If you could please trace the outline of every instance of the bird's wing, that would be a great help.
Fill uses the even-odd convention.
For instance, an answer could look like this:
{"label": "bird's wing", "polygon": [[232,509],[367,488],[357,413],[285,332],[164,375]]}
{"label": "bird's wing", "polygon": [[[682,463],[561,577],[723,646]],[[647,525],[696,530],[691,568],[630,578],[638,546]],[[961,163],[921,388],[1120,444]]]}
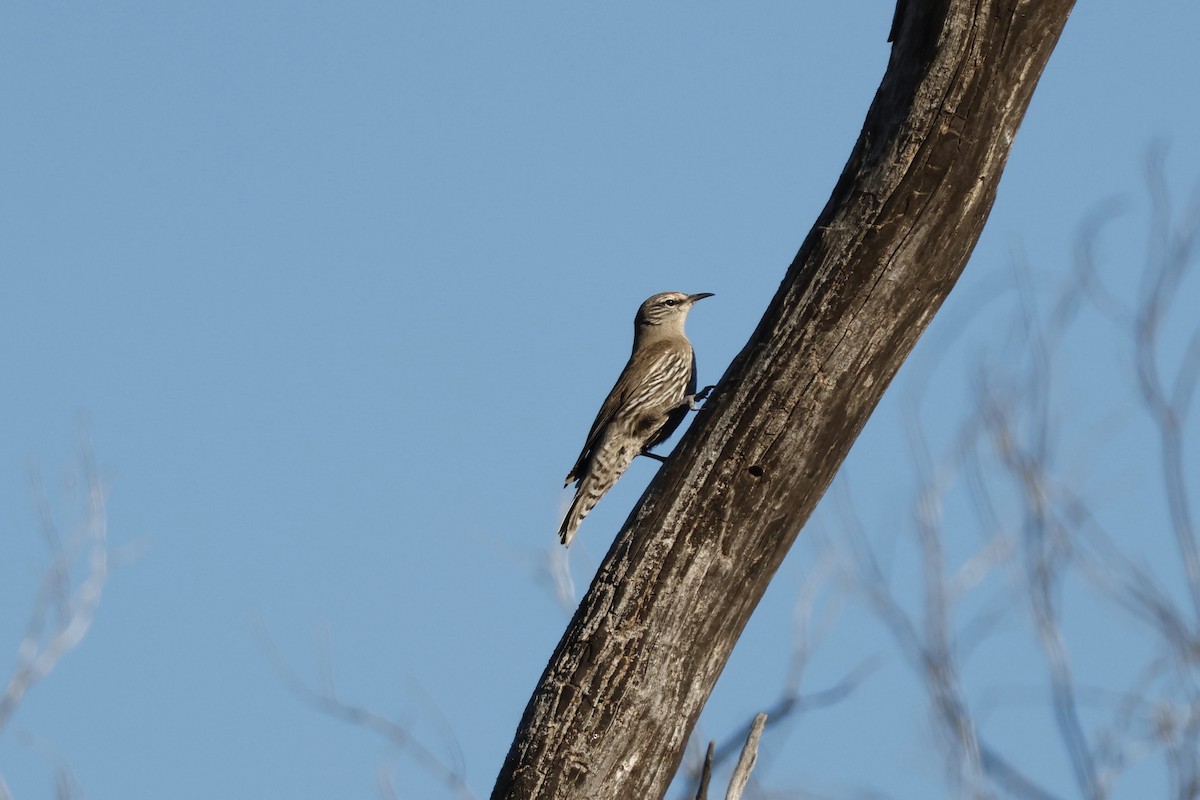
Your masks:
{"label": "bird's wing", "polygon": [[[644,450],[648,451],[669,438],[685,419],[690,409],[690,405],[684,404],[670,411],[664,424],[646,443]],[[689,362],[679,358],[674,364],[676,370],[675,379],[679,380],[678,370],[686,365],[687,371],[685,397],[694,395],[696,390],[696,360],[693,352]]]}
{"label": "bird's wing", "polygon": [[592,452],[604,430],[622,404],[625,388],[627,384],[625,377],[631,367],[632,359],[624,369],[603,403],[589,431],[583,447],[577,460],[565,480],[564,486],[568,485],[582,477],[585,467],[591,456]]}
{"label": "bird's wing", "polygon": [[668,344],[661,346],[652,345],[635,353],[626,365],[602,406],[592,426],[580,455],[565,481],[567,485],[581,477],[591,456],[605,429],[619,413],[625,412],[636,415],[643,412],[645,406],[661,405],[662,388],[684,379],[688,369],[694,377],[693,357],[690,350],[682,351]]}

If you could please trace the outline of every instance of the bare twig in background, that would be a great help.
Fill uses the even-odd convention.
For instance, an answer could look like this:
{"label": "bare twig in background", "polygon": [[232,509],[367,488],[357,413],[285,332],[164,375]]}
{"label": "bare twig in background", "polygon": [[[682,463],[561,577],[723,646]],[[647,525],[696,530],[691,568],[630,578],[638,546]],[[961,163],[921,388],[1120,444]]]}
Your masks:
{"label": "bare twig in background", "polygon": [[[83,790],[66,758],[51,744],[30,731],[19,731],[17,737],[21,744],[30,750],[37,752],[53,765],[54,775],[54,795],[57,800],[73,800],[84,796]],[[0,792],[0,799],[5,796]]]}
{"label": "bare twig in background", "polygon": [[[300,701],[322,713],[377,734],[390,744],[395,751],[407,754],[422,769],[464,800],[474,800],[475,796],[468,787],[460,763],[448,764],[412,733],[409,727],[365,707],[345,702],[339,697],[334,680],[328,643],[318,636],[319,688],[310,687],[295,673],[274,644],[261,620],[256,620],[255,628],[261,647],[286,688]],[[394,782],[395,752],[388,751],[381,760],[377,775],[377,785],[383,798],[399,797]],[[456,745],[454,762],[461,762]]]}
{"label": "bare twig in background", "polygon": [[552,546],[548,545],[540,548],[515,548],[509,551],[508,555],[522,571],[526,573],[538,587],[547,591],[556,606],[568,615],[573,614],[578,604],[577,589],[570,567],[569,551],[554,541]]}
{"label": "bare twig in background", "polygon": [[1136,315],[1134,335],[1138,383],[1144,405],[1157,427],[1166,497],[1177,545],[1183,562],[1194,611],[1194,620],[1200,620],[1200,550],[1185,482],[1183,431],[1200,368],[1200,326],[1193,332],[1174,383],[1168,381],[1161,372],[1159,343],[1163,325],[1187,268],[1193,261],[1200,236],[1200,213],[1175,225],[1165,181],[1164,151],[1156,147],[1148,160],[1146,171],[1152,205],[1152,229],[1139,309]]}
{"label": "bare twig in background", "polygon": [[[49,496],[35,474],[33,481],[41,534],[52,556],[51,563],[45,570],[17,650],[16,663],[0,697],[0,734],[8,726],[28,692],[53,671],[65,655],[80,645],[89,631],[98,609],[110,569],[110,553],[107,542],[106,494],[98,474],[92,453],[85,436],[80,450],[84,497],[82,518],[65,538],[60,532]],[[61,800],[82,796],[82,790],[66,762],[30,733],[22,732],[24,745],[52,753],[55,763],[55,796]],[[11,800],[11,792],[0,775],[0,800]]]}
{"label": "bare twig in background", "polygon": [[[1147,161],[1151,224],[1140,291],[1112,289],[1100,270],[1098,237],[1116,218],[1116,206],[1108,203],[1083,224],[1070,281],[1043,311],[1028,268],[1018,265],[1019,326],[1009,338],[1006,357],[981,355],[973,381],[976,403],[945,458],[934,458],[914,402],[906,416],[919,488],[910,540],[919,560],[923,600],[920,618],[897,597],[851,501],[842,503],[839,517],[848,549],[847,573],[893,638],[925,690],[949,779],[957,795],[1050,799],[1050,789],[985,737],[979,712],[968,703],[960,665],[966,652],[993,634],[999,621],[1025,610],[1029,633],[1045,668],[1044,694],[1053,713],[1054,731],[1081,798],[1111,798],[1124,772],[1155,755],[1163,760],[1172,797],[1189,800],[1200,797],[1200,551],[1195,522],[1196,482],[1189,474],[1188,425],[1200,380],[1200,329],[1191,304],[1177,302],[1200,253],[1200,192],[1180,220],[1172,216],[1161,150]],[[1132,344],[1133,394],[1151,422],[1154,436],[1136,439],[1152,446],[1149,452],[1121,452],[1132,466],[1137,458],[1159,464],[1165,528],[1147,524],[1133,535],[1103,521],[1084,482],[1061,466],[1072,445],[1065,421],[1078,415],[1061,397],[1070,340],[1088,314]],[[1142,666],[1123,688],[1093,685],[1097,665],[1072,662],[1072,629],[1063,608],[1085,587],[1090,588],[1152,636],[1142,644],[1121,636],[1102,643]],[[948,530],[941,509],[958,490],[966,493],[983,546],[955,564],[947,558],[947,542],[963,543],[962,530]],[[1172,590],[1172,575],[1161,575],[1142,557],[1124,552],[1131,542],[1139,554],[1167,544],[1183,566],[1183,593]],[[963,601],[1000,582],[1001,592],[972,598],[976,616],[963,619]],[[1109,429],[1083,439],[1091,448],[1112,438]],[[1134,424],[1118,409],[1104,419]],[[1149,507],[1140,509],[1145,520],[1156,519]],[[1106,400],[1109,388],[1088,398]]]}
{"label": "bare twig in background", "polygon": [[[85,445],[82,460],[86,496],[84,517],[77,530],[64,540],[60,535],[43,492],[38,499],[43,535],[53,554],[53,560],[44,575],[17,652],[16,665],[0,697],[0,732],[6,727],[25,695],[51,672],[65,655],[81,643],[89,630],[99,606],[109,567],[104,489],[101,485],[90,450]],[[82,561],[83,574],[75,578]]]}
{"label": "bare twig in background", "polygon": [[537,582],[547,587],[552,593],[556,605],[568,615],[573,614],[578,603],[577,590],[570,568],[569,551],[555,543],[542,549],[541,558],[537,564]]}
{"label": "bare twig in background", "polygon": [[377,786],[381,797],[385,800],[399,800],[400,796],[395,783],[395,773],[398,766],[398,754],[393,753],[381,758],[376,772]]}

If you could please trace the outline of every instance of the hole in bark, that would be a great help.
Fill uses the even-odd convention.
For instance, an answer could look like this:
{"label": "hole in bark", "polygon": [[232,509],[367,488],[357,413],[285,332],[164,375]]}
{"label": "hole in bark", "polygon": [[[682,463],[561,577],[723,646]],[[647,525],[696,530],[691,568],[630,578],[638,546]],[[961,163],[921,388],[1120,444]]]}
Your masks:
{"label": "hole in bark", "polygon": [[756,478],[761,478],[764,474],[764,468],[760,465],[754,465],[747,468],[750,475]]}

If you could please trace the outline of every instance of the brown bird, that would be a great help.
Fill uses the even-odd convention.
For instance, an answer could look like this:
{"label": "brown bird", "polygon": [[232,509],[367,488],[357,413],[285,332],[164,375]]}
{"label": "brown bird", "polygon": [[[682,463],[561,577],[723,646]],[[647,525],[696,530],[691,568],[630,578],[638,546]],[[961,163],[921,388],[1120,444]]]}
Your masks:
{"label": "brown bird", "polygon": [[650,453],[650,449],[670,437],[696,402],[703,399],[712,386],[696,394],[696,370],[693,349],[684,332],[685,319],[692,306],[712,293],[687,294],[669,292],[653,295],[641,305],[636,315],[633,349],[629,360],[603,404],[590,430],[579,458],[566,478],[565,486],[577,482],[575,496],[558,532],[564,546],[569,546],[581,522],[639,454],[665,461],[663,457]]}

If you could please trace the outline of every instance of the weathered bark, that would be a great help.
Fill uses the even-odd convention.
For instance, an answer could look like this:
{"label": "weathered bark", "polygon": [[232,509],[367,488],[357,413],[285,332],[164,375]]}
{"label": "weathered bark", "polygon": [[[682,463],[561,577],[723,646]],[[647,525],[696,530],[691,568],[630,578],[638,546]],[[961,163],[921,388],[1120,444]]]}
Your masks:
{"label": "weathered bark", "polygon": [[671,460],[657,475],[616,539],[542,677],[494,789],[492,800],[539,798],[661,798],[676,770],[693,725],[736,641],[767,585],[891,379],[958,278],[983,228],[1012,142],[1037,82],[1073,5],[1073,0],[905,0],[895,22],[892,58],[846,169],[753,336],[733,363]]}

